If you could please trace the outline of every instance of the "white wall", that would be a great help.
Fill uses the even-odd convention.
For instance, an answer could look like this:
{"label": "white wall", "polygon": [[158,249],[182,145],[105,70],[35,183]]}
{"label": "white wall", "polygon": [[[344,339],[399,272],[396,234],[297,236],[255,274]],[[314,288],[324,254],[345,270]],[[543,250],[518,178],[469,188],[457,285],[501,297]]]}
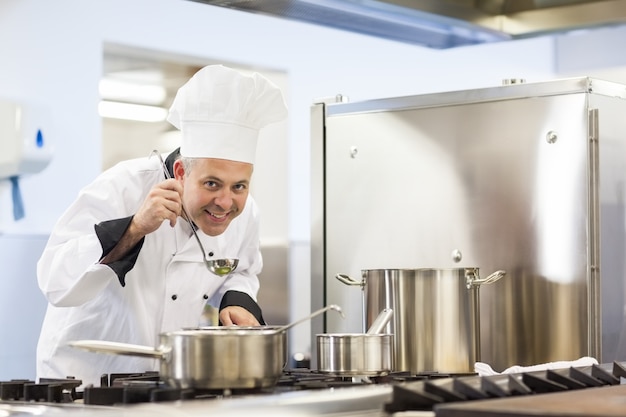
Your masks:
{"label": "white wall", "polygon": [[354,100],[492,85],[507,77],[524,77],[529,80],[549,78],[552,73],[552,40],[543,39],[439,51],[253,14],[234,11],[184,0],[3,0],[0,4],[0,50],[2,58],[0,96],[41,103],[51,108],[54,124],[55,159],[42,174],[22,181],[28,218],[14,225],[3,204],[0,230],[7,232],[47,232],[78,190],[97,174],[100,166],[100,120],[96,112],[98,99],[97,82],[101,74],[103,43],[114,43],[179,55],[203,57],[287,71],[292,83],[289,97],[291,146],[289,150],[292,170],[290,181],[290,235],[293,240],[307,241],[309,236],[309,142],[309,106],[314,98],[342,93]]}
{"label": "white wall", "polygon": [[[309,288],[308,243],[310,235],[310,199],[309,108],[314,98],[344,94],[354,101],[359,100],[498,85],[503,78],[524,78],[528,81],[551,79],[555,74],[555,43],[553,38],[542,38],[445,50],[435,50],[269,17],[224,9],[184,0],[1,0],[0,8],[0,97],[42,104],[50,108],[54,124],[48,138],[54,142],[56,156],[42,173],[21,180],[27,218],[17,222],[12,221],[10,197],[5,184],[0,184],[0,234],[46,234],[80,188],[97,175],[101,165],[101,126],[97,111],[98,95],[97,84],[102,72],[102,51],[104,43],[114,43],[172,54],[228,61],[284,71],[289,75],[289,180],[288,184],[289,238],[293,246],[291,275],[292,315],[296,319],[309,313]],[[290,341],[296,350],[309,350],[309,331],[306,324],[296,327]],[[8,256],[2,262],[21,262]],[[15,275],[1,279],[18,279]]]}

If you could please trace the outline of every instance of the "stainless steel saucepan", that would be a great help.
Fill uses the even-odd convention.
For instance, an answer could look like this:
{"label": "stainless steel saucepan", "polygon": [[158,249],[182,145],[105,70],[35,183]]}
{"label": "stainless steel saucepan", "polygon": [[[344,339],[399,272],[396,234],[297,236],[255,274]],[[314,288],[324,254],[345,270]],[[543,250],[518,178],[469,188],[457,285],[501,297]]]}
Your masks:
{"label": "stainless steel saucepan", "polygon": [[330,305],[315,312],[304,318],[284,326],[226,327],[206,327],[161,333],[159,337],[159,346],[155,348],[147,346],[96,340],[82,340],[70,342],[70,346],[95,352],[148,357],[160,359],[160,375],[168,385],[180,388],[207,389],[264,388],[274,386],[282,374],[287,358],[287,329],[312,318],[329,310],[334,310],[343,315],[341,308],[336,305]]}
{"label": "stainless steel saucepan", "polygon": [[393,334],[381,333],[393,315],[393,309],[383,309],[366,333],[329,333],[316,335],[318,371],[335,375],[354,376],[380,376],[388,374],[392,369]]}

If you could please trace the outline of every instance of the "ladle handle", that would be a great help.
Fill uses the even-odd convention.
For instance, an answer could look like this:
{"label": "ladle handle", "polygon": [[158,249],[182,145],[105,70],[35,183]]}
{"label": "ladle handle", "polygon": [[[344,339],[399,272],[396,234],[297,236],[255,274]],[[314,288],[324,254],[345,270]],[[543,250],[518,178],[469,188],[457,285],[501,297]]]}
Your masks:
{"label": "ladle handle", "polygon": [[381,311],[370,327],[365,334],[377,334],[381,333],[384,328],[390,320],[393,314],[393,309],[386,308]]}
{"label": "ladle handle", "polygon": [[[195,228],[193,223],[184,206],[181,203],[181,209],[185,219],[190,227],[193,234],[198,244],[203,256],[203,260],[207,267],[211,270],[211,267],[208,263],[207,259],[206,252],[198,235]],[[168,180],[172,178],[164,161],[160,152],[156,149],[152,151],[150,156],[155,155],[157,156],[159,160],[165,176]],[[221,276],[219,273],[215,275]]]}
{"label": "ladle handle", "polygon": [[276,329],[276,333],[280,333],[296,325],[308,320],[312,319],[312,318],[321,314],[329,310],[334,310],[341,314],[342,318],[346,318],[345,317],[342,310],[338,305],[333,304],[325,307],[314,312],[308,316],[286,325],[280,327]]}

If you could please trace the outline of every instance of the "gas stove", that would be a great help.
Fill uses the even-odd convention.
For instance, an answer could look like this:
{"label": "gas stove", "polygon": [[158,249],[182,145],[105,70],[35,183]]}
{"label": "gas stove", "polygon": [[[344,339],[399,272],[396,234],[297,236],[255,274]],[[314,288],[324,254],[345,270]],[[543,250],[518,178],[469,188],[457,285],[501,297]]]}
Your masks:
{"label": "gas stove", "polygon": [[383,415],[383,404],[390,399],[391,385],[428,379],[448,379],[450,374],[428,373],[415,375],[407,372],[393,372],[387,375],[372,377],[349,377],[329,374],[307,369],[286,369],[276,385],[269,388],[245,389],[207,390],[183,389],[169,386],[160,378],[158,372],[134,373],[119,373],[102,375],[98,386],[90,385],[83,387],[81,380],[71,377],[64,379],[41,379],[37,382],[28,380],[0,381],[0,415],[41,415],[55,415],[60,411],[83,416],[122,416],[131,408],[133,416],[163,414],[185,416],[206,415],[209,411],[212,416],[228,415],[232,417],[234,412],[253,411],[255,415],[266,410],[274,415],[279,411],[298,416],[331,416],[335,414],[350,415]]}
{"label": "gas stove", "polygon": [[305,391],[376,385],[387,385],[419,380],[449,378],[450,374],[429,373],[419,374],[411,374],[407,372],[393,372],[388,375],[364,377],[350,377],[317,372],[306,369],[292,369],[284,371],[278,382],[273,387],[246,389],[186,389],[168,386],[160,377],[158,372],[105,374],[101,376],[99,386],[89,385],[80,390],[82,381],[71,377],[64,379],[41,378],[38,382],[27,380],[0,381],[0,400],[5,402],[14,401],[45,403],[81,403],[87,405],[103,405],[110,406],[148,402],[162,402],[188,400],[227,398],[268,395],[297,391]]}
{"label": "gas stove", "polygon": [[[99,386],[88,386],[81,389],[81,381],[73,378],[61,379],[42,379],[38,382],[23,380],[0,382],[0,415],[15,416],[37,415],[44,416],[62,415],[92,417],[192,416],[289,416],[302,417],[325,416],[407,417],[422,416],[452,417],[461,416],[508,416],[549,415],[548,408],[560,407],[557,415],[566,416],[573,415],[580,410],[580,400],[589,406],[605,398],[595,407],[621,407],[626,397],[626,385],[621,385],[626,375],[624,363],[607,364],[482,377],[475,374],[454,374],[426,373],[417,375],[401,372],[378,377],[347,377],[324,374],[306,369],[287,369],[274,387],[250,390],[191,390],[168,387],[156,373],[103,375]],[[625,415],[621,409],[621,414],[584,414],[589,415]]]}

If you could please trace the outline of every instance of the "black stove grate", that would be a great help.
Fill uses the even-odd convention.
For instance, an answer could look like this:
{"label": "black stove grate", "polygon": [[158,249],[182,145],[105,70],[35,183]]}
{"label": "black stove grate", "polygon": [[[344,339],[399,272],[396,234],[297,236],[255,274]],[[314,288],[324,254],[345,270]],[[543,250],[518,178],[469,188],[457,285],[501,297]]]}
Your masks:
{"label": "black stove grate", "polygon": [[304,368],[295,368],[285,370],[274,387],[247,389],[211,390],[181,389],[168,386],[165,382],[160,380],[157,372],[134,374],[113,374],[101,376],[101,387],[87,386],[84,391],[84,403],[92,405],[106,405],[127,404],[141,402],[154,402],[199,399],[221,398],[245,395],[265,395],[304,390],[315,390],[356,386],[371,384],[390,384],[428,379],[449,378],[450,374],[427,373],[415,375],[407,372],[393,372],[383,376],[369,377],[355,377],[329,374]]}
{"label": "black stove grate", "polygon": [[618,362],[612,364],[594,365],[587,367],[537,371],[514,374],[505,374],[490,376],[472,376],[462,377],[456,376],[439,380],[430,378],[420,381],[410,381],[392,385],[392,400],[383,406],[385,411],[391,413],[410,411],[418,411],[437,410],[438,406],[448,403],[515,396],[539,394],[606,386],[621,384],[621,378],[626,378],[626,369],[622,363]]}
{"label": "black stove grate", "polygon": [[[276,385],[269,388],[213,390],[184,389],[168,386],[160,377],[158,372],[128,373],[114,373],[101,375],[99,386],[88,385],[81,391],[76,390],[83,382],[72,377],[65,379],[40,379],[39,383],[29,380],[0,381],[0,401],[21,401],[47,403],[68,403],[80,401],[87,405],[100,405],[109,406],[147,402],[162,402],[184,400],[221,398],[245,395],[265,395],[304,390],[316,390],[374,384],[400,384],[428,380],[445,379],[456,375],[435,373],[412,374],[408,372],[393,372],[383,376],[356,377],[330,374],[304,368],[285,369]],[[474,374],[457,374],[456,376],[476,375]]]}

